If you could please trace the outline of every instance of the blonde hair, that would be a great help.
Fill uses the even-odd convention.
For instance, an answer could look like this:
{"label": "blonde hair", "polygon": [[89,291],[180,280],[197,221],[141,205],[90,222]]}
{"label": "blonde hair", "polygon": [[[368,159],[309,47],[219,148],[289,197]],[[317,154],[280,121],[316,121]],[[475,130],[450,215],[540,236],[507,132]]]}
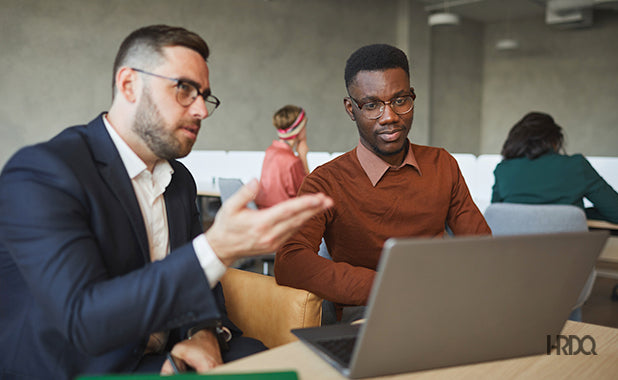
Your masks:
{"label": "blonde hair", "polygon": [[292,125],[302,111],[302,108],[294,105],[286,105],[277,111],[273,116],[273,123],[274,127],[278,130],[286,129]]}

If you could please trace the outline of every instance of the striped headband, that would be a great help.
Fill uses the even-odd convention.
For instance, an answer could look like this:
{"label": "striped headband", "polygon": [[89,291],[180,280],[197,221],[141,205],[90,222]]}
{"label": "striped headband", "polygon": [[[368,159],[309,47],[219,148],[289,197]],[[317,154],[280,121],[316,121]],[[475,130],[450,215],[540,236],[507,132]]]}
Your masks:
{"label": "striped headband", "polygon": [[307,118],[304,109],[301,109],[301,111],[293,123],[288,127],[284,129],[278,129],[277,132],[279,139],[284,140],[290,140],[296,138],[305,126],[307,122]]}

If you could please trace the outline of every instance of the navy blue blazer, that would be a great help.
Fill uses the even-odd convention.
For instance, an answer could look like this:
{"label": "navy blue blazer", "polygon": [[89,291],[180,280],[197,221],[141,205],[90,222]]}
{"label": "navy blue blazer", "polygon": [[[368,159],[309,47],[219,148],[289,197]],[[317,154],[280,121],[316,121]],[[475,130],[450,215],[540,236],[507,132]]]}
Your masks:
{"label": "navy blue blazer", "polygon": [[81,374],[133,371],[142,357],[150,332],[170,330],[170,345],[181,339],[186,329],[206,319],[220,318],[238,333],[226,318],[223,295],[220,285],[211,290],[190,241],[202,231],[196,203],[196,186],[191,174],[180,162],[170,160],[174,173],[164,194],[168,218],[171,254],[159,262],[150,263],[147,235],[139,206],[129,177],[102,120],[101,115],[88,124],[66,129],[50,141],[21,149],[5,165],[0,180],[0,379],[16,378],[65,379]]}

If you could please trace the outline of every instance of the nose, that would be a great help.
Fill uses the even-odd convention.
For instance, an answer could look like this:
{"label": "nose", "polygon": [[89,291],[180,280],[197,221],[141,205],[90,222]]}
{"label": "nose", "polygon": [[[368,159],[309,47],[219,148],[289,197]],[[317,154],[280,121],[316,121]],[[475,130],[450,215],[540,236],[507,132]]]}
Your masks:
{"label": "nose", "polygon": [[208,117],[209,113],[205,103],[205,101],[202,95],[198,95],[190,106],[190,111],[192,116],[198,119],[202,120]]}
{"label": "nose", "polygon": [[391,107],[391,103],[389,102],[385,103],[383,112],[379,119],[379,123],[382,124],[389,124],[394,122],[398,120],[399,119],[399,115],[395,113]]}

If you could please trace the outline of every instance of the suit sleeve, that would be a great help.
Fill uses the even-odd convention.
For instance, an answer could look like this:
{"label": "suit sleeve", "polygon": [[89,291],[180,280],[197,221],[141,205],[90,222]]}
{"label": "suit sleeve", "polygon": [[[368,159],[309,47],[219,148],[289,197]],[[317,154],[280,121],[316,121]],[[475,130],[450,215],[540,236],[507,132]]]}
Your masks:
{"label": "suit sleeve", "polygon": [[[29,148],[20,152],[7,164],[0,179],[0,237],[22,275],[37,306],[62,336],[87,354],[99,355],[143,339],[153,332],[171,329],[196,323],[201,320],[220,317],[217,301],[213,296],[193,250],[191,242],[181,246],[163,260],[127,270],[121,275],[112,275],[102,247],[103,243],[94,226],[101,222],[98,218],[107,218],[106,205],[92,204],[78,178],[66,163],[43,148]],[[117,236],[109,236],[105,238],[120,240],[104,243],[115,244],[120,251],[125,242]],[[127,231],[126,240],[131,239],[131,231]]]}

